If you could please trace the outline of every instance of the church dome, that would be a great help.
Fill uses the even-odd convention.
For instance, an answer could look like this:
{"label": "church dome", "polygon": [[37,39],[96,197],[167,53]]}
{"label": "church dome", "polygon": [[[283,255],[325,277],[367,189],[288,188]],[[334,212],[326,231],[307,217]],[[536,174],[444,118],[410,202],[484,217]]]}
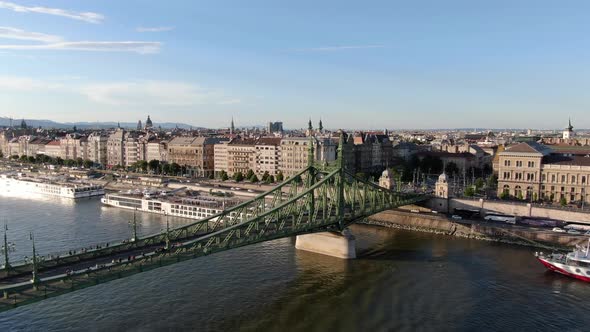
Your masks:
{"label": "church dome", "polygon": [[146,121],[146,128],[151,128],[153,126],[152,121],[150,118],[149,114],[148,117]]}
{"label": "church dome", "polygon": [[439,175],[438,182],[447,182],[447,177],[446,173],[443,173]]}

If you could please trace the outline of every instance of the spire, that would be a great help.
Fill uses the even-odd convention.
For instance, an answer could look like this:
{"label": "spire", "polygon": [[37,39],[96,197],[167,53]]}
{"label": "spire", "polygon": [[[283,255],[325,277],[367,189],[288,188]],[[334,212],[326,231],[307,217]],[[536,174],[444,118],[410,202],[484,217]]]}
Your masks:
{"label": "spire", "polygon": [[308,130],[311,130],[309,131],[313,130],[311,118],[311,116],[308,122]]}
{"label": "spire", "polygon": [[148,116],[145,124],[145,128],[147,128],[145,129],[152,128],[153,124],[151,119],[149,115]]}
{"label": "spire", "polygon": [[230,128],[230,134],[232,134],[233,136],[235,129],[235,128],[233,116],[232,116]]}
{"label": "spire", "polygon": [[319,127],[318,127],[320,132],[324,131],[323,130],[323,124],[321,119],[320,117],[319,123]]}
{"label": "spire", "polygon": [[573,127],[571,123],[571,118],[568,118],[568,128],[566,128],[570,131],[574,130],[573,129]]}
{"label": "spire", "polygon": [[142,123],[141,120],[139,120],[137,126],[137,130],[139,131],[143,129]]}

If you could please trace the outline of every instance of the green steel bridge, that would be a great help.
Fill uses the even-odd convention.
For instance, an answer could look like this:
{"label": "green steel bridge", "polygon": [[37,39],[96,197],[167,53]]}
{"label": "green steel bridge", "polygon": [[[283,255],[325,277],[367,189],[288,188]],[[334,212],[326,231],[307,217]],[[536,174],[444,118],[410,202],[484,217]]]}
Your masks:
{"label": "green steel bridge", "polygon": [[343,144],[342,136],[338,149],[338,159],[332,164],[314,164],[314,151],[310,144],[308,167],[271,190],[208,218],[146,237],[135,237],[128,241],[90,250],[78,250],[74,252],[45,259],[38,256],[33,245],[33,257],[27,264],[11,265],[5,249],[6,264],[0,272],[0,312],[63,294],[202,256],[270,240],[312,233],[329,231],[340,232],[351,224],[382,211],[422,201],[429,197],[423,194],[397,192],[380,187],[373,183],[356,177],[344,169],[342,155]]}

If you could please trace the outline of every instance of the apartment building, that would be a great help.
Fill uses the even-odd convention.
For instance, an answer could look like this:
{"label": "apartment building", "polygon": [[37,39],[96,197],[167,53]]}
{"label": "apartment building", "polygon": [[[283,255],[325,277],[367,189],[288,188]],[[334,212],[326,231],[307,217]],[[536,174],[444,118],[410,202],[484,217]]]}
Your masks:
{"label": "apartment building", "polygon": [[507,195],[526,200],[544,200],[557,202],[563,200],[567,202],[590,202],[590,196],[588,195],[590,174],[590,156],[571,156],[556,154],[547,146],[534,142],[524,142],[507,148],[499,154],[499,166],[498,195]]}
{"label": "apartment building", "polygon": [[172,163],[176,163],[183,166],[187,166],[188,173],[198,176],[208,176],[213,175],[214,169],[214,145],[224,140],[223,138],[209,137],[176,137],[168,142],[168,161]]}

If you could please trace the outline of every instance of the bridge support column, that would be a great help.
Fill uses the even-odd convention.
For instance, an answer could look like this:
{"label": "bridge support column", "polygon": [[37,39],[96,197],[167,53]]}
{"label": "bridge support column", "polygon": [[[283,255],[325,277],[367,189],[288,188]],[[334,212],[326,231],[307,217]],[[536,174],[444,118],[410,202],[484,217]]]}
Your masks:
{"label": "bridge support column", "polygon": [[323,232],[296,236],[296,249],[308,251],[321,254],[344,259],[356,259],[356,243],[355,238],[348,229],[346,229],[340,233],[336,232]]}

